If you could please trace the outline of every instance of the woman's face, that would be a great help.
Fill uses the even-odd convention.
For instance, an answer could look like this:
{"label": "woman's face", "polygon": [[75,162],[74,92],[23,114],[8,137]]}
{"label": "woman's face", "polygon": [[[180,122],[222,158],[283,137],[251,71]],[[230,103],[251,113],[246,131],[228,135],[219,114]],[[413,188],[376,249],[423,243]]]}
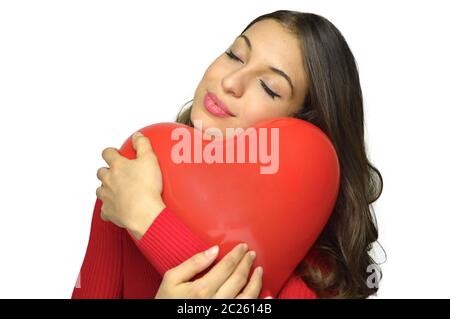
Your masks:
{"label": "woman's face", "polygon": [[[227,128],[241,128],[245,129],[260,121],[272,118],[289,116],[298,111],[303,103],[307,91],[306,76],[302,61],[302,54],[297,38],[286,30],[282,25],[273,20],[263,20],[254,24],[233,42],[226,52],[219,56],[207,69],[195,92],[191,115],[191,120],[197,128],[195,121],[201,120],[202,131],[208,128],[219,128],[224,136]],[[232,115],[226,114],[216,107],[221,101]]]}

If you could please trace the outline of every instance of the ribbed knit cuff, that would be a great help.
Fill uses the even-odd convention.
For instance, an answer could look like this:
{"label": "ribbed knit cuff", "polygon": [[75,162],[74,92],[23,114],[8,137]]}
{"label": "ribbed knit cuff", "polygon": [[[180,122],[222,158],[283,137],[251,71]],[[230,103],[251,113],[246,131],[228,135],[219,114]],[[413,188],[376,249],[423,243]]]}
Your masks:
{"label": "ribbed knit cuff", "polygon": [[147,259],[155,268],[161,276],[168,270],[176,266],[197,253],[210,247],[199,237],[186,227],[177,216],[175,216],[169,208],[165,207],[150,226],[140,240],[134,239],[135,243]]}

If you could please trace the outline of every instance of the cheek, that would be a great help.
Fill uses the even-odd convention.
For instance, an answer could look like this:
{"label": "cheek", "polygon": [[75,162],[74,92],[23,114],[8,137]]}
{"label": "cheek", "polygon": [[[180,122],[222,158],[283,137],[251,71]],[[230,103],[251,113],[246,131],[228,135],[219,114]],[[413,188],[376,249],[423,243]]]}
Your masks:
{"label": "cheek", "polygon": [[215,81],[219,79],[224,75],[226,71],[224,67],[223,62],[221,62],[220,57],[212,62],[205,71],[202,79],[201,82],[208,84],[212,81]]}
{"label": "cheek", "polygon": [[215,90],[217,85],[217,79],[219,79],[219,75],[224,73],[220,70],[220,65],[216,59],[205,71],[202,78],[198,84],[196,90],[194,94],[194,99],[196,103],[201,103],[200,99],[203,97],[207,89],[211,89]]}

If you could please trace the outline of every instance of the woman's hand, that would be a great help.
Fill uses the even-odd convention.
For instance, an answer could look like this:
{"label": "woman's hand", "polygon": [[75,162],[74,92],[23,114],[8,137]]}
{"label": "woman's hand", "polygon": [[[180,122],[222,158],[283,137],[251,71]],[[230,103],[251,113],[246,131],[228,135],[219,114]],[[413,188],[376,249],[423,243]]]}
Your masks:
{"label": "woman's hand", "polygon": [[138,132],[132,135],[132,142],[133,146],[136,151],[136,159],[132,160],[120,155],[117,148],[107,148],[102,152],[102,156],[110,167],[101,167],[97,172],[97,177],[103,183],[96,191],[96,195],[102,202],[101,216],[103,220],[110,221],[120,227],[127,228],[137,239],[141,238],[152,223],[165,206],[161,196],[163,186],[162,183],[162,176],[157,158],[153,150],[148,138]]}
{"label": "woman's hand", "polygon": [[203,276],[196,280],[190,281],[193,277],[209,267],[217,257],[218,253],[218,246],[214,246],[208,250],[195,255],[179,265],[167,271],[164,276],[155,298],[160,299],[166,299],[171,298],[182,299],[201,298],[199,299],[214,298],[227,299],[231,298],[244,299],[255,299],[259,296],[262,285],[262,267],[257,267],[247,284],[250,269],[256,256],[254,251],[248,252],[247,244],[239,244]]}

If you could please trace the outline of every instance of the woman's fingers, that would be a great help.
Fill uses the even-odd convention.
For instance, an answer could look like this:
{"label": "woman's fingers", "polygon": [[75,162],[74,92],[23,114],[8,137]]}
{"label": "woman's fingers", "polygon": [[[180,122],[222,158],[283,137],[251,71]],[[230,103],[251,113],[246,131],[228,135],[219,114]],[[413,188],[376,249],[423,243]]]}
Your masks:
{"label": "woman's fingers", "polygon": [[150,141],[149,138],[148,138],[138,131],[139,132],[135,132],[132,136],[132,144],[134,148],[136,151],[136,158],[140,158],[146,156],[150,154],[154,154],[154,152]]}
{"label": "woman's fingers", "polygon": [[234,298],[238,295],[240,291],[244,288],[247,283],[251,267],[256,257],[256,253],[253,251],[249,251],[244,257],[241,261],[238,266],[233,273],[219,289],[214,297],[215,298],[225,299]]}
{"label": "woman's fingers", "polygon": [[104,176],[109,172],[109,168],[105,167],[102,167],[97,170],[97,178],[101,181],[103,181]]}
{"label": "woman's fingers", "polygon": [[109,166],[109,167],[113,167],[114,166],[114,162],[119,161],[121,158],[117,148],[111,147],[106,147],[102,152],[102,156],[105,161]]}
{"label": "woman's fingers", "polygon": [[233,248],[230,252],[207,273],[201,278],[196,281],[198,285],[204,288],[204,290],[207,290],[206,294],[214,295],[217,291],[230,276],[234,271],[239,264],[241,260],[244,256],[248,249],[247,244],[243,243]]}
{"label": "woman's fingers", "polygon": [[252,276],[249,281],[243,292],[236,297],[236,299],[257,299],[260,293],[262,286],[262,280],[263,268],[259,266],[255,270],[252,275]]}
{"label": "woman's fingers", "polygon": [[209,267],[217,257],[218,253],[218,246],[214,246],[206,251],[197,254],[188,259],[184,262],[166,272],[157,294],[157,297],[162,298],[165,296],[184,296],[194,298],[238,298],[255,299],[259,296],[262,285],[262,267],[257,267],[247,284],[247,279],[256,256],[255,251],[247,252],[248,248],[247,244],[240,244],[235,247],[219,262],[201,278],[194,281],[191,279]]}
{"label": "woman's fingers", "polygon": [[169,282],[173,284],[177,284],[189,281],[196,275],[209,267],[214,261],[218,254],[219,249],[217,245],[207,250],[194,255],[193,256],[177,266],[167,271],[164,275],[164,279]]}

